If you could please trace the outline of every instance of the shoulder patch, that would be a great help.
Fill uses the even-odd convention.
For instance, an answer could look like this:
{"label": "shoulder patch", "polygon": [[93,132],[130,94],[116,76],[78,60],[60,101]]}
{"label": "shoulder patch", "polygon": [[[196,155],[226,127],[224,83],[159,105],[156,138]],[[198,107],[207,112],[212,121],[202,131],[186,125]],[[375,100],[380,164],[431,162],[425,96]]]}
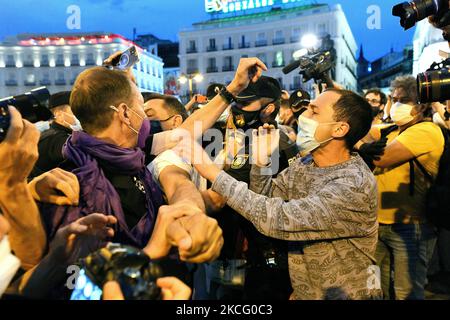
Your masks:
{"label": "shoulder patch", "polygon": [[246,163],[249,157],[249,155],[237,155],[234,160],[231,166],[231,169],[236,170],[242,168]]}

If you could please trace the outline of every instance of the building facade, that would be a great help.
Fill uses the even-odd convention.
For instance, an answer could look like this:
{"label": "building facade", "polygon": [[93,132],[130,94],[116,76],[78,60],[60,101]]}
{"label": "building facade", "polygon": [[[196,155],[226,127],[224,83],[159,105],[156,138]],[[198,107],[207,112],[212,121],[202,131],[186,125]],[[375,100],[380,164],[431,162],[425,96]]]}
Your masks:
{"label": "building facade", "polygon": [[181,93],[180,89],[181,87],[178,81],[181,74],[180,72],[179,51],[179,43],[166,40],[160,39],[152,34],[138,35],[135,42],[150,52],[160,57],[164,63],[164,94],[180,97]]}
{"label": "building facade", "polygon": [[[356,78],[357,63],[355,57],[357,49],[357,45],[341,6],[337,5],[333,6],[313,4],[305,4],[305,0],[292,3],[284,0],[274,1],[232,1],[219,12],[210,1],[206,1],[208,10],[216,10],[210,20],[194,24],[191,28],[180,32],[180,65],[181,73],[188,74],[201,73],[204,77],[204,81],[199,84],[194,84],[194,91],[204,93],[208,85],[214,82],[228,84],[232,79],[241,57],[258,57],[268,66],[269,70],[266,74],[279,80],[284,89],[291,91],[302,87],[308,90],[312,90],[312,81],[304,84],[300,75],[295,71],[287,75],[282,74],[282,68],[293,61],[293,53],[303,48],[300,43],[303,36],[307,34],[313,34],[320,38],[329,34],[334,43],[337,58],[334,72],[336,81],[351,90],[356,90],[357,85]],[[248,9],[249,3],[254,5],[259,4],[260,8]]]}
{"label": "building facade", "polygon": [[[119,51],[124,51],[135,44],[119,35],[107,33],[85,33],[81,34],[57,34],[29,35],[25,34],[6,39],[0,46],[0,98],[26,92],[36,87],[46,86],[51,93],[70,90],[78,75],[85,69],[96,66],[101,66],[104,60],[113,53]],[[163,62],[161,58],[137,46],[141,61],[135,65],[133,71],[141,91],[151,91],[163,93],[164,89],[163,78]]]}
{"label": "building facade", "polygon": [[406,46],[403,51],[397,52],[392,49],[389,53],[371,62],[365,59],[362,46],[361,47],[360,54],[358,60],[358,78],[359,92],[373,88],[381,88],[385,93],[389,92],[391,83],[397,76],[413,75],[413,46]]}

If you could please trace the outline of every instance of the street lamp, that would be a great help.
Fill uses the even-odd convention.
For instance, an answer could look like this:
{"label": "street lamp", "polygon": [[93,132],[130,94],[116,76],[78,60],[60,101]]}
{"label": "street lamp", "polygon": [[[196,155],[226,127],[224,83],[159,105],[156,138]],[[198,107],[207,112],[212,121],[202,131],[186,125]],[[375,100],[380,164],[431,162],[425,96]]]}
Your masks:
{"label": "street lamp", "polygon": [[194,73],[196,74],[190,74],[188,75],[182,74],[179,79],[180,84],[185,85],[183,84],[189,83],[189,94],[191,100],[193,96],[193,81],[197,82],[195,83],[200,83],[202,82],[204,78],[202,74],[198,73]]}

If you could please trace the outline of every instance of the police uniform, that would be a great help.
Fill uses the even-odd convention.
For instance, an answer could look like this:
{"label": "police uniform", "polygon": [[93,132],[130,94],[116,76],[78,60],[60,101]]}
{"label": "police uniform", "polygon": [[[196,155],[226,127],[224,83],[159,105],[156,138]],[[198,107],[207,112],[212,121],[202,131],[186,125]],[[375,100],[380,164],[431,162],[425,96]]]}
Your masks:
{"label": "police uniform", "polygon": [[[214,216],[218,221],[223,231],[224,243],[220,259],[225,263],[230,260],[245,259],[246,273],[243,294],[244,299],[288,300],[292,292],[291,284],[289,276],[287,256],[287,242],[267,237],[263,235],[249,222],[231,208],[226,206]],[[279,99],[282,93],[278,83],[274,78],[262,77],[256,84],[252,84],[240,95],[254,100],[264,97]],[[251,169],[250,154],[251,136],[245,139],[245,151],[238,154],[226,172],[237,180],[250,184],[250,173]],[[280,139],[279,143],[280,155],[279,173],[290,165],[298,156],[298,147],[284,132],[280,131]],[[259,112],[254,116],[249,112],[236,110],[236,108],[232,108],[233,125],[238,129],[256,128],[261,125],[259,118]],[[276,95],[267,94],[271,90],[275,91]]]}

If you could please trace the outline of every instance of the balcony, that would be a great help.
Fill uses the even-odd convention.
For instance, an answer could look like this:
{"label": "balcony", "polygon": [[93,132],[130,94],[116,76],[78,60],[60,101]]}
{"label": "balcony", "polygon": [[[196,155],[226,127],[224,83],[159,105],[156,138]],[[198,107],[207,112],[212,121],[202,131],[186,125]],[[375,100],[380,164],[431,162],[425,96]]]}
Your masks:
{"label": "balcony", "polygon": [[234,71],[234,66],[230,66],[232,65],[228,66],[223,66],[222,71],[225,72],[229,72]]}
{"label": "balcony", "polygon": [[45,80],[41,80],[40,83],[41,86],[47,86],[51,85],[51,81],[48,79],[43,79]]}
{"label": "balcony", "polygon": [[290,42],[293,43],[299,43],[301,41],[301,37],[299,36],[293,36],[290,38]]}
{"label": "balcony", "polygon": [[92,59],[93,60],[89,59],[86,61],[86,66],[95,66],[96,64],[96,62]]}
{"label": "balcony", "polygon": [[66,80],[64,79],[59,79],[55,81],[55,85],[59,85],[60,86],[66,85]]}
{"label": "balcony", "polygon": [[211,66],[207,68],[207,73],[217,73],[218,71],[218,67],[216,66],[213,67]]}
{"label": "balcony", "polygon": [[79,59],[74,59],[71,61],[71,65],[74,66],[79,66],[80,62],[79,63]]}
{"label": "balcony", "polygon": [[24,85],[29,87],[34,86],[36,86],[36,81],[26,81],[25,80]]}
{"label": "balcony", "polygon": [[280,45],[285,44],[285,38],[275,38],[277,39],[273,39],[273,45]]}
{"label": "balcony", "polygon": [[24,67],[34,67],[34,63],[30,61],[26,61],[25,63],[24,61]]}
{"label": "balcony", "polygon": [[57,68],[58,67],[62,67],[65,66],[64,61],[60,60],[57,60],[56,63]]}
{"label": "balcony", "polygon": [[259,40],[255,42],[255,47],[260,47],[267,46],[267,40]]}
{"label": "balcony", "polygon": [[9,87],[12,86],[17,86],[18,84],[16,80],[6,80],[5,82],[5,86]]}
{"label": "balcony", "polygon": [[199,71],[198,67],[194,67],[196,68],[187,68],[187,74],[194,74],[199,73]]}
{"label": "balcony", "polygon": [[250,43],[246,42],[248,43],[240,43],[239,45],[239,49],[251,48],[250,47]]}
{"label": "balcony", "polygon": [[16,65],[14,61],[10,61],[6,62],[6,63],[5,67],[10,68],[14,67],[15,69]]}
{"label": "balcony", "polygon": [[187,54],[191,54],[199,52],[197,50],[197,48],[188,48],[186,51]]}
{"label": "balcony", "polygon": [[233,50],[234,48],[235,47],[231,44],[227,44],[223,46],[223,50]]}
{"label": "balcony", "polygon": [[273,69],[274,68],[278,68],[286,66],[285,65],[285,63],[283,62],[279,63],[274,61],[272,64]]}
{"label": "balcony", "polygon": [[48,60],[46,61],[42,61],[40,66],[43,67],[49,67],[49,61]]}
{"label": "balcony", "polygon": [[207,48],[207,52],[213,52],[217,51],[217,47],[215,46],[208,46]]}

